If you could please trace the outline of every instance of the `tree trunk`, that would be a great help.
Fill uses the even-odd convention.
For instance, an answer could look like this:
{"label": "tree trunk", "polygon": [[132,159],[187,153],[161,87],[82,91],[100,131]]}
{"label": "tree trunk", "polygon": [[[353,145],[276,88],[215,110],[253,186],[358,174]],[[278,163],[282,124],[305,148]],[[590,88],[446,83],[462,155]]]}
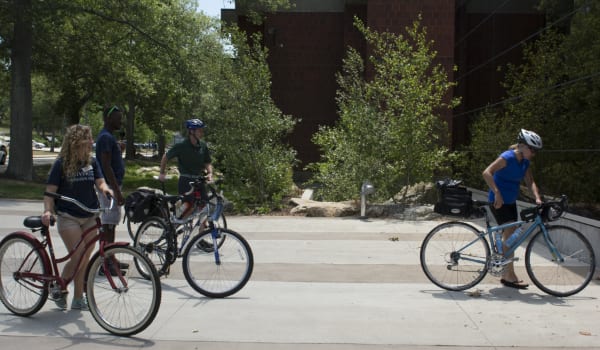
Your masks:
{"label": "tree trunk", "polygon": [[11,136],[10,159],[6,173],[9,177],[32,181],[33,164],[32,143],[32,99],[31,80],[32,46],[33,42],[32,35],[32,9],[31,0],[14,1],[14,34],[11,57],[11,90],[10,94],[11,118],[11,125],[10,130]]}
{"label": "tree trunk", "polygon": [[135,124],[134,122],[135,112],[135,103],[133,98],[130,98],[128,102],[127,116],[126,123],[126,137],[127,141],[126,150],[126,159],[130,160],[135,159],[134,132]]}

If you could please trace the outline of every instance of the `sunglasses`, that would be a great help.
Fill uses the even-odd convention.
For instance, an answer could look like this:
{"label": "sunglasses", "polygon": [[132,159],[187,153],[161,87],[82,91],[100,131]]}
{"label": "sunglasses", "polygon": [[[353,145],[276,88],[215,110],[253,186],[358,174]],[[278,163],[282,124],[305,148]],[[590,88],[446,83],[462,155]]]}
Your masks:
{"label": "sunglasses", "polygon": [[527,147],[531,152],[532,153],[534,154],[537,153],[537,150],[534,148],[528,145],[527,146]]}

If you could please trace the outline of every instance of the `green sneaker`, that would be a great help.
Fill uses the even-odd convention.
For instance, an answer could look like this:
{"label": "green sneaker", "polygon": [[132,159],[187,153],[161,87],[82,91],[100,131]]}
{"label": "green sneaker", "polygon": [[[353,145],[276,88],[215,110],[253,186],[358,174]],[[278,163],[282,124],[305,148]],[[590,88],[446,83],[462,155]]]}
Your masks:
{"label": "green sneaker", "polygon": [[71,309],[74,310],[89,311],[89,309],[86,296],[81,297],[83,298],[74,298],[71,305]]}

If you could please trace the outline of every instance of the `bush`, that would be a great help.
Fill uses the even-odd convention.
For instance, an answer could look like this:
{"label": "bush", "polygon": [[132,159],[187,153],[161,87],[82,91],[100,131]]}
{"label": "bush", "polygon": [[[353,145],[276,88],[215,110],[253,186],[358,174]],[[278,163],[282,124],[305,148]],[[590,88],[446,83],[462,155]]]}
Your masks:
{"label": "bush", "polygon": [[386,199],[393,197],[402,187],[422,181],[431,181],[435,173],[443,167],[449,156],[447,151],[448,133],[446,123],[440,118],[439,111],[455,106],[456,100],[444,103],[444,96],[453,85],[448,80],[445,70],[441,65],[432,63],[437,53],[431,50],[432,43],[426,40],[426,33],[417,20],[411,28],[406,28],[406,37],[388,32],[380,33],[371,30],[356,19],[355,24],[365,37],[372,54],[369,60],[373,67],[373,78],[366,81],[365,66],[360,54],[353,49],[349,49],[343,65],[343,72],[336,77],[340,86],[337,96],[340,119],[334,127],[323,127],[314,135],[313,140],[323,151],[322,161],[309,165],[315,172],[315,181],[323,185],[320,192],[325,200],[343,200],[355,198],[359,195],[362,182],[369,179],[376,188],[375,198]]}

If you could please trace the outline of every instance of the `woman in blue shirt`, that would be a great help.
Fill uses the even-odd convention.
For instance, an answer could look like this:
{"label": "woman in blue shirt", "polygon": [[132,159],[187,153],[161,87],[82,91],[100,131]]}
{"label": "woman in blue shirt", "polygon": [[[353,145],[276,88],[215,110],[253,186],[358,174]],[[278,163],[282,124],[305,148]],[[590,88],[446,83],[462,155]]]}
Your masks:
{"label": "woman in blue shirt", "polygon": [[[483,177],[490,189],[489,194],[489,202],[493,204],[490,207],[498,225],[509,222],[517,221],[518,217],[516,202],[519,194],[520,184],[523,179],[534,196],[537,204],[542,203],[538,188],[534,180],[529,166],[532,158],[542,147],[542,139],[534,132],[521,129],[517,139],[518,143],[512,146],[489,165],[482,173]],[[506,266],[501,282],[505,286],[521,289],[525,289],[529,286],[516,276],[512,262]],[[503,230],[503,242],[515,231],[516,227]]]}
{"label": "woman in blue shirt", "polygon": [[[101,170],[95,159],[91,155],[93,141],[90,127],[81,125],[71,125],[66,131],[59,155],[53,165],[48,177],[46,191],[60,194],[76,199],[91,209],[97,209],[99,205],[96,189],[104,194],[114,196],[105,181]],[[44,211],[42,218],[43,225],[49,225],[51,216],[57,214],[57,229],[69,252],[74,249],[85,231],[95,226],[97,215],[84,211],[72,203],[61,201],[55,201],[52,197],[44,196]],[[70,309],[88,310],[87,301],[83,296],[83,290],[85,269],[85,265],[77,272],[74,278],[74,297]],[[71,276],[76,268],[79,257],[83,256],[82,263],[87,264],[93,249],[93,246],[84,252],[84,244],[82,244],[77,251],[65,265],[62,273],[63,277]],[[63,310],[67,307],[66,297],[67,291],[63,291],[62,297],[55,301],[58,307]]]}

